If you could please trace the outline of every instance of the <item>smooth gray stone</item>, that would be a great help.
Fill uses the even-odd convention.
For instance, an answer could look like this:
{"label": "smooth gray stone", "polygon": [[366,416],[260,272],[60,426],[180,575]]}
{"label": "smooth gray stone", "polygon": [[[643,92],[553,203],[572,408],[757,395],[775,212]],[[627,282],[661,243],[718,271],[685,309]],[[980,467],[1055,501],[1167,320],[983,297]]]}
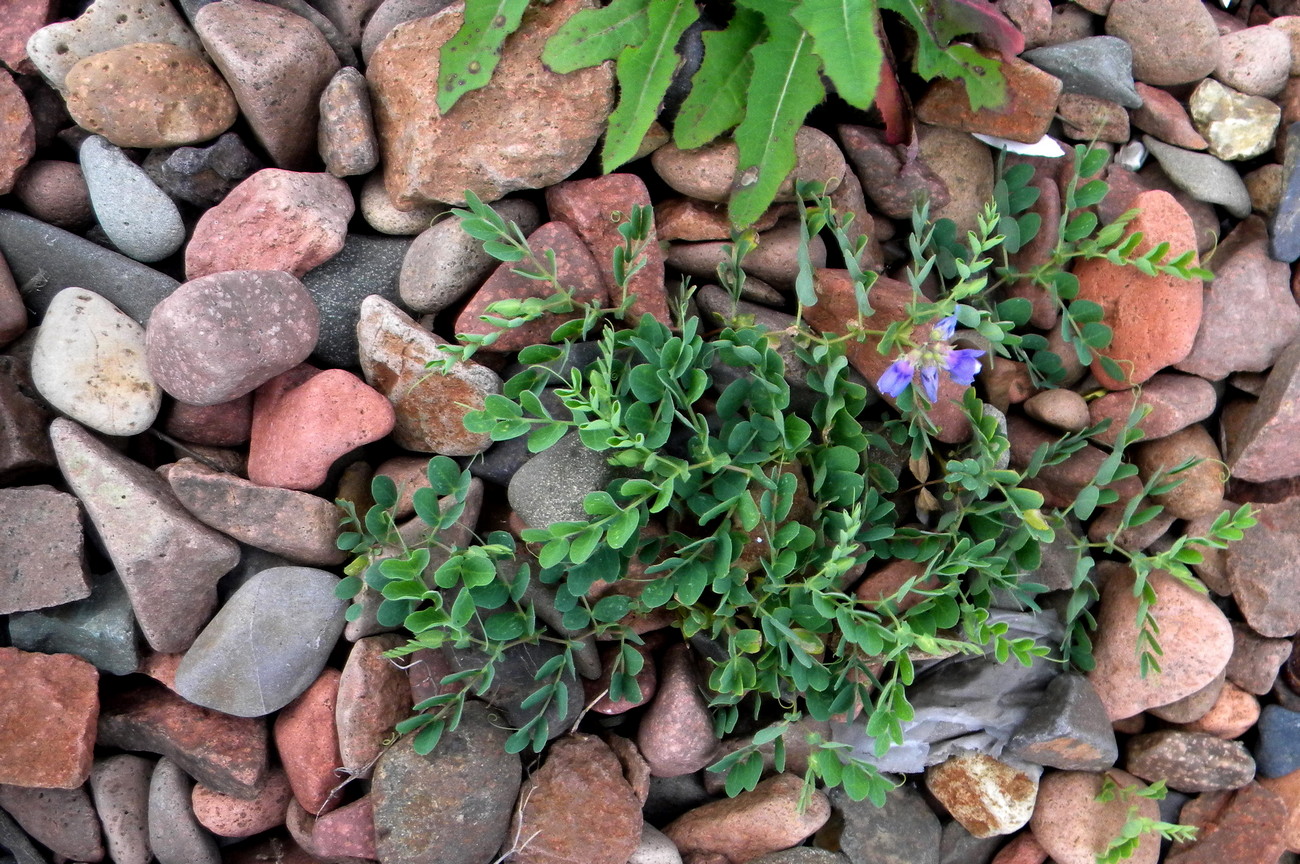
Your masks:
{"label": "smooth gray stone", "polygon": [[1040,703],[1033,708],[1007,744],[1006,752],[1026,761],[1063,770],[1088,771],[1101,771],[1114,765],[1118,758],[1118,749],[1114,732],[1104,707],[1094,688],[1084,676],[1071,672],[1060,675],[1049,684]]}
{"label": "smooth gray stone", "polygon": [[768,854],[750,860],[747,864],[848,864],[849,859],[845,855],[823,849],[805,846],[798,846],[792,848]]}
{"label": "smooth gray stone", "polygon": [[1250,215],[1252,209],[1249,192],[1236,169],[1230,165],[1207,153],[1195,152],[1173,146],[1145,134],[1141,140],[1174,184],[1198,200],[1221,205],[1237,218],[1243,219]]}
{"label": "smooth gray stone", "polygon": [[1115,102],[1127,108],[1141,108],[1144,102],[1135,87],[1132,70],[1132,49],[1125,40],[1112,36],[1097,36],[1035,49],[1023,53],[1020,57],[1062,80],[1063,92],[1084,94]]}
{"label": "smooth gray stone", "polygon": [[615,475],[604,454],[587,448],[575,432],[569,432],[550,448],[536,455],[515,472],[508,488],[509,504],[530,527],[541,529],[559,521],[586,521],[588,517],[582,505],[585,496],[591,492],[604,490]]}
{"label": "smooth gray stone", "polygon": [[1280,202],[1270,225],[1270,254],[1276,261],[1293,262],[1300,258],[1300,160],[1300,120],[1288,126],[1284,164],[1284,185]]}
{"label": "smooth gray stone", "polygon": [[[1041,700],[1047,684],[1061,672],[1061,665],[1050,657],[1036,658],[1028,668],[1014,661],[999,663],[991,654],[982,656],[960,656],[944,659],[918,674],[915,683],[908,691],[908,699],[914,709],[914,718],[903,725],[903,743],[892,747],[881,758],[874,755],[875,738],[866,734],[864,718],[851,724],[832,723],[832,739],[852,746],[852,754],[886,772],[917,773],[958,751],[974,750],[997,757],[1018,727]],[[1062,628],[1053,612],[1034,614],[993,609],[989,621],[1008,623],[1007,639],[1029,636],[1042,645],[1060,644]]]}
{"label": "smooth gray stone", "polygon": [[48,859],[38,851],[35,845],[28,836],[6,812],[0,810],[0,850],[7,850],[12,856],[12,860],[18,864],[48,864]]}
{"label": "smooth gray stone", "polygon": [[176,671],[175,691],[192,703],[239,717],[260,717],[284,707],[316,680],[342,632],[347,601],[334,596],[339,577],[324,570],[297,566],[273,568],[259,573],[236,591],[190,646]]}
{"label": "smooth gray stone", "polygon": [[93,577],[91,595],[86,599],[46,609],[11,615],[8,628],[13,645],[26,651],[71,654],[81,657],[105,672],[116,675],[135,673],[139,666],[139,638],[129,598],[121,581],[114,572]]}
{"label": "smooth gray stone", "polygon": [[149,262],[159,261],[175,253],[185,241],[185,228],[176,205],[120,148],[98,135],[92,135],[83,142],[80,149],[80,161],[97,221],[113,244],[124,254],[138,261]]}
{"label": "smooth gray stone", "polygon": [[910,784],[905,784],[887,792],[884,806],[878,808],[868,800],[854,802],[838,787],[831,792],[831,804],[843,816],[844,824],[840,839],[841,850],[852,864],[940,864],[942,830],[939,820],[917,789]]}
{"label": "smooth gray stone", "polygon": [[150,780],[148,814],[150,846],[159,864],[220,864],[221,856],[213,835],[200,825],[193,813],[191,798],[194,781],[173,761],[164,757],[158,762]]}
{"label": "smooth gray stone", "polygon": [[988,864],[1007,839],[1003,836],[997,835],[984,838],[977,838],[955,820],[944,825],[942,831],[940,858],[940,864]]}
{"label": "smooth gray stone", "polygon": [[320,330],[314,353],[327,366],[343,368],[359,368],[357,330],[362,302],[372,293],[403,308],[398,292],[398,279],[411,239],[400,237],[379,237],[349,234],[341,252],[303,275],[302,282],[320,310]]}
{"label": "smooth gray stone", "polygon": [[0,250],[10,267],[27,307],[42,316],[55,295],[66,287],[85,287],[102,296],[141,324],[147,322],[155,306],[179,286],[178,281],[119,253],[106,249],[78,236],[25,215],[0,209]]}

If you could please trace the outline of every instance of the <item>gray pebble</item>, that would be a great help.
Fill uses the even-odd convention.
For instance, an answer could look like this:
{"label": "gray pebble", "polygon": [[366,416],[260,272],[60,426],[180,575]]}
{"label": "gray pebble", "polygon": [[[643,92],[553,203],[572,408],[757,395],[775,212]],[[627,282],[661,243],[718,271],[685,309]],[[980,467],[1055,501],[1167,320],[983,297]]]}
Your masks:
{"label": "gray pebble", "polygon": [[122,253],[140,262],[154,262],[169,256],[178,250],[185,239],[185,229],[176,205],[123,151],[100,136],[90,136],[80,147],[80,162],[97,220],[107,235]]}
{"label": "gray pebble", "polygon": [[1224,206],[1233,216],[1243,219],[1250,215],[1251,203],[1248,190],[1237,171],[1233,167],[1209,154],[1190,151],[1167,144],[1149,135],[1143,135],[1143,142],[1173,183],[1198,200]]}
{"label": "gray pebble", "polygon": [[1135,89],[1132,67],[1132,50],[1127,42],[1114,36],[1097,36],[1024,52],[1021,57],[1062,80],[1063,92],[1086,94],[1117,103],[1128,108],[1141,108],[1144,102]]}

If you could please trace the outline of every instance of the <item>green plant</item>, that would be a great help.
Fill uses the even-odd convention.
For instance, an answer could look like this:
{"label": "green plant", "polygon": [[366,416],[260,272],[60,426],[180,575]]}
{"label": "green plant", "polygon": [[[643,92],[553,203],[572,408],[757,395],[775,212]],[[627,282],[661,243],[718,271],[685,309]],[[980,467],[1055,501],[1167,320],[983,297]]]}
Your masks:
{"label": "green plant", "polygon": [[[824,75],[846,103],[864,111],[873,105],[885,55],[880,36],[880,9],[895,13],[915,34],[915,70],[927,80],[942,76],[964,82],[972,108],[1002,105],[1006,89],[999,62],[954,39],[964,34],[985,34],[1011,57],[1023,50],[1023,36],[985,0],[863,0],[735,0],[724,28],[704,32],[704,59],[691,79],[691,91],[673,121],[674,141],[685,150],[699,147],[732,131],[739,153],[739,182],[730,204],[733,222],[749,226],[772,203],[781,183],[795,165],[795,134],[810,111],[825,99]],[[682,36],[701,16],[695,0],[613,0],[608,5],[579,11],[547,42],[542,60],[560,74],[614,60],[620,98],[610,117],[601,159],[606,173],[633,159],[659,112],[682,59],[677,50]],[[446,114],[465,93],[484,86],[491,78],[506,38],[518,28],[530,0],[466,0],[463,25],[440,51],[438,108]]]}
{"label": "green plant", "polygon": [[[1186,465],[1151,478],[1122,511],[1119,528],[1100,543],[1069,535],[1068,525],[1120,500],[1112,484],[1137,474],[1125,451],[1140,436],[1134,411],[1096,475],[1067,508],[1049,508],[1031,484],[1041,471],[1088,447],[1105,423],[1041,446],[1023,470],[1008,466],[1009,442],[997,415],[967,386],[961,405],[972,434],[963,444],[943,444],[931,418],[930,374],[921,369],[922,389],[898,379],[897,412],[873,408],[866,389],[853,379],[850,354],[869,344],[886,357],[950,358],[952,327],[960,321],[991,357],[1017,357],[1048,371],[1045,337],[1027,328],[1028,300],[998,298],[1002,285],[1022,275],[994,265],[1011,219],[1022,244],[1040,227],[1027,216],[1028,177],[1011,171],[962,243],[948,219],[931,224],[919,209],[910,241],[912,298],[901,317],[886,319],[870,302],[877,276],[857,267],[847,224],[816,185],[801,188],[804,236],[827,230],[843,251],[858,302],[842,333],[816,331],[802,317],[820,301],[805,252],[796,288],[798,310],[789,327],[775,333],[737,314],[708,331],[681,294],[672,328],[648,316],[626,321],[629,301],[622,290],[611,307],[579,303],[559,279],[553,256],[530,248],[520,233],[472,195],[458,216],[491,255],[555,289],[549,297],[495,303],[484,318],[504,329],[558,314],[551,341],[519,352],[521,370],[464,423],[495,441],[526,437],[529,452],[544,451],[567,435],[605,456],[617,477],[582,500],[582,518],[526,528],[517,539],[502,531],[461,544],[446,540],[466,506],[470,473],[443,456],[430,461],[427,488],[414,495],[419,530],[399,527],[393,515],[399,492],[388,477],[374,478],[374,506],[362,516],[344,502],[346,528],[338,544],[356,556],[339,591],[353,597],[366,586],[382,595],[379,622],[408,629],[413,641],[395,655],[426,647],[476,651],[481,663],[442,680],[451,691],[422,702],[400,728],[425,753],[458,721],[465,698],[490,692],[498,663],[519,645],[550,646],[551,655],[536,672],[537,689],[522,705],[532,715],[508,740],[510,750],[543,749],[566,703],[581,639],[591,636],[617,643],[609,693],[612,698],[638,698],[639,637],[622,623],[629,614],[668,610],[682,636],[710,646],[707,688],[717,734],[751,732],[750,742],[718,762],[729,792],[753,788],[763,771],[763,747],[784,767],[786,736],[799,718],[861,717],[878,756],[903,738],[917,658],[970,653],[1028,664],[1057,648],[1014,637],[988,613],[997,596],[1035,610],[1042,545],[1064,536],[1079,555],[1063,653],[1080,668],[1089,667],[1093,567],[1100,556],[1124,558],[1137,572],[1143,672],[1158,667],[1159,644],[1149,574],[1160,568],[1191,585],[1199,547],[1221,547],[1253,524],[1247,507],[1218,519],[1205,537],[1183,538],[1157,554],[1128,552],[1115,538],[1160,512],[1150,499],[1169,490]],[[819,782],[879,802],[892,783],[842,742],[811,737],[805,794]],[[1137,243],[1108,227],[1111,243],[1075,236],[1061,260],[1099,254],[1131,267],[1194,271],[1186,264],[1132,254]],[[918,574],[884,597],[865,603],[850,588],[869,563],[913,561]],[[648,214],[631,212],[613,263],[620,289],[639,267],[649,232]],[[547,628],[525,597],[534,579],[549,589],[560,624]],[[740,233],[720,273],[734,290],[739,284],[749,235]],[[462,360],[493,341],[493,334],[444,348],[447,364]],[[591,339],[600,349],[585,369],[568,362],[575,341]],[[1075,335],[1094,351],[1099,330],[1082,327]],[[1096,159],[1080,147],[1074,164],[1086,170]],[[807,402],[792,401],[792,382],[812,394]],[[923,346],[913,342],[918,326],[932,334]],[[933,361],[934,378],[958,371]],[[1060,278],[1042,270],[1045,285]]]}
{"label": "green plant", "polygon": [[1163,838],[1178,842],[1189,842],[1195,839],[1199,829],[1194,827],[1160,821],[1139,815],[1139,805],[1132,799],[1139,798],[1162,800],[1168,795],[1164,781],[1158,781],[1144,788],[1133,786],[1120,787],[1108,774],[1103,776],[1102,787],[1095,800],[1105,803],[1116,800],[1132,802],[1128,809],[1126,821],[1116,836],[1112,838],[1106,850],[1096,856],[1096,864],[1116,864],[1131,857],[1137,850],[1143,836],[1154,833]]}

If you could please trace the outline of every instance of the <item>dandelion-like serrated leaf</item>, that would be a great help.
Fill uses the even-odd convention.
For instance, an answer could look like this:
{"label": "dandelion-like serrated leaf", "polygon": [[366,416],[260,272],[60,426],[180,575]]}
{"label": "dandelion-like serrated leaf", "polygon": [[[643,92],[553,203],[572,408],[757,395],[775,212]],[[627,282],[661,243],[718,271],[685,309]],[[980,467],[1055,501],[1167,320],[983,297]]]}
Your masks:
{"label": "dandelion-like serrated leaf", "polygon": [[582,10],[569,19],[548,41],[543,50],[542,60],[552,71],[563,74],[589,67],[617,58],[626,46],[639,44],[647,38],[649,30],[646,12],[651,0],[614,0],[608,6]]}
{"label": "dandelion-like serrated leaf", "polygon": [[758,44],[764,33],[763,17],[754,10],[738,7],[727,29],[703,33],[704,56],[700,68],[693,77],[691,91],[681,106],[674,121],[674,142],[681,149],[692,149],[702,146],[735,127],[745,118],[745,101],[754,67],[750,52]]}
{"label": "dandelion-like serrated leaf", "polygon": [[752,51],[755,70],[748,89],[746,115],[734,135],[738,147],[740,179],[730,201],[729,214],[734,225],[752,225],[774,200],[781,185],[796,165],[795,136],[807,115],[826,96],[819,74],[820,61],[813,53],[812,37],[792,17],[795,3],[790,0],[742,0],[743,5],[762,13],[769,32],[768,38]]}
{"label": "dandelion-like serrated leaf", "polygon": [[848,103],[863,110],[870,109],[879,85],[883,52],[874,26],[879,13],[875,0],[800,0],[793,14],[798,23],[813,37],[814,51],[821,59],[825,73],[834,85],[837,93]]}
{"label": "dandelion-like serrated leaf", "polygon": [[499,61],[504,41],[520,24],[529,0],[466,0],[463,22],[456,34],[440,49],[437,105],[440,112],[446,114],[465,93],[481,88],[488,83]]}

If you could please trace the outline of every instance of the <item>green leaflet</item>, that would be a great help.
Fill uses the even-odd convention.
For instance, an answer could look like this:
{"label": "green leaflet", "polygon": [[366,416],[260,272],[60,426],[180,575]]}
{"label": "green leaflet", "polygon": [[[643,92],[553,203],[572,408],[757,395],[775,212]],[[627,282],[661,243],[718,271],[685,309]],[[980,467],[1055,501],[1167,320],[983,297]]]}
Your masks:
{"label": "green leaflet", "polygon": [[926,80],[943,77],[964,82],[972,111],[986,107],[995,108],[1004,104],[1007,98],[1005,81],[999,60],[983,56],[970,45],[962,44],[940,45],[931,31],[925,18],[912,0],[879,0],[880,7],[901,15],[916,33],[915,70]]}
{"label": "green leaflet", "polygon": [[440,49],[437,105],[440,112],[446,114],[465,93],[481,88],[488,83],[498,63],[505,39],[519,27],[524,12],[528,5],[528,0],[466,0],[463,24],[455,35]]}
{"label": "green leaflet", "polygon": [[625,47],[645,41],[649,35],[646,10],[650,0],[614,0],[607,7],[582,10],[569,19],[548,41],[543,51],[542,60],[552,71],[563,74],[615,59]]}
{"label": "green leaflet", "polygon": [[875,0],[800,0],[793,16],[813,38],[814,52],[821,58],[825,72],[842,98],[853,106],[865,110],[871,107],[879,82],[883,54],[875,28],[879,13]]}
{"label": "green leaflet", "polygon": [[610,116],[602,156],[602,170],[607,173],[633,158],[651,124],[657,117],[665,94],[680,60],[675,48],[682,34],[700,15],[694,0],[650,0],[647,17],[649,35],[641,44],[625,48],[618,58],[616,71],[619,88],[619,102]]}
{"label": "green leaflet", "polygon": [[751,52],[755,68],[748,90],[748,106],[745,118],[737,128],[734,136],[738,147],[740,179],[730,201],[729,215],[734,224],[742,226],[752,225],[773,201],[781,184],[795,166],[795,136],[807,114],[823,100],[825,93],[819,75],[820,62],[812,51],[812,38],[791,16],[796,3],[791,0],[741,0],[742,4],[763,13],[770,36]]}
{"label": "green leaflet", "polygon": [[750,9],[738,7],[727,29],[703,33],[704,56],[701,66],[693,77],[691,91],[681,106],[674,121],[674,141],[680,149],[694,149],[727,132],[741,122],[745,114],[745,100],[755,64],[750,53],[764,33],[763,16]]}

